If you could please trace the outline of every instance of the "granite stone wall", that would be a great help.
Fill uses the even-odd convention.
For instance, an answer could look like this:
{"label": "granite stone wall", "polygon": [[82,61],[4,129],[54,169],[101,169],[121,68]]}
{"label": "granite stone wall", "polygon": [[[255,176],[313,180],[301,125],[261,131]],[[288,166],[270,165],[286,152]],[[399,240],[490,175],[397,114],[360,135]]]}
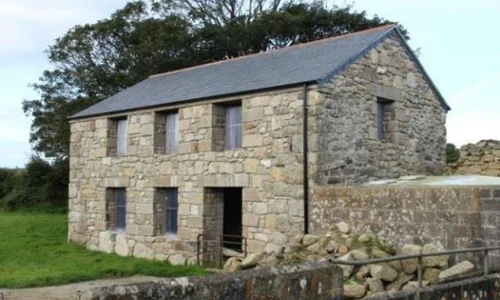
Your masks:
{"label": "granite stone wall", "polygon": [[82,294],[80,300],[143,299],[198,300],[198,299],[229,300],[238,299],[259,300],[263,299],[272,300],[330,300],[343,299],[343,280],[342,269],[327,262],[317,263],[318,262],[272,268],[264,268],[257,270],[249,270],[236,273],[217,274],[211,276],[187,278],[161,279],[152,282],[95,288]]}
{"label": "granite stone wall", "polygon": [[[439,174],[445,166],[445,155],[446,133],[445,126],[446,112],[436,95],[405,51],[399,40],[394,37],[388,39],[349,66],[345,71],[335,76],[321,91],[320,113],[318,121],[319,133],[318,147],[319,151],[317,179],[318,184],[349,184],[384,178],[396,178],[400,176],[415,174]],[[385,140],[377,140],[377,101],[386,103],[384,128]]]}
{"label": "granite stone wall", "polygon": [[462,280],[423,288],[418,295],[415,291],[389,293],[371,297],[365,297],[366,300],[424,300],[447,299],[463,299],[486,300],[496,300],[500,299],[500,274],[491,274],[491,275]]}
{"label": "granite stone wall", "polygon": [[[93,250],[170,261],[174,263],[195,262],[198,234],[210,239],[219,234],[221,226],[213,216],[214,211],[221,216],[221,209],[210,204],[210,193],[214,188],[235,187],[242,188],[242,213],[242,232],[250,252],[277,250],[303,229],[303,88],[298,86],[251,94],[111,115],[72,121],[71,126],[69,202],[69,240],[82,244]],[[346,69],[325,86],[311,84],[307,86],[308,110],[309,186],[362,181],[378,178],[395,177],[412,173],[436,173],[444,163],[445,126],[445,111],[397,40],[390,37]],[[178,188],[178,234],[174,237],[161,234],[155,200],[158,189]],[[224,151],[224,106],[242,104],[242,149]],[[127,195],[126,231],[118,233],[110,228],[109,198],[105,190],[110,188],[125,188]],[[178,153],[165,154],[165,113],[178,112],[179,142]],[[375,117],[377,98],[393,102],[387,112],[387,141],[376,141]],[[116,120],[127,118],[128,126],[127,155],[116,157]],[[212,227],[218,232],[209,232]]]}
{"label": "granite stone wall", "polygon": [[[242,188],[242,212],[234,212],[242,215],[243,234],[247,239],[249,253],[274,249],[286,243],[290,237],[303,230],[303,201],[302,88],[292,88],[271,92],[249,95],[236,99],[242,103],[242,148],[225,152],[220,145],[220,110],[224,103],[234,103],[235,99],[219,99],[213,102],[196,103],[177,107],[168,107],[169,111],[177,110],[179,117],[179,148],[177,153],[165,154],[161,146],[164,125],[161,121],[164,110],[149,110],[75,121],[71,125],[69,204],[69,239],[95,250],[181,263],[190,258],[193,263],[196,250],[196,241],[199,234],[204,234],[209,239],[221,233],[221,224],[215,224],[212,219],[213,205],[208,205],[212,188],[235,187]],[[164,188],[178,188],[178,232],[175,238],[158,233],[155,215],[155,190]],[[106,188],[126,188],[126,231],[122,232],[113,231],[105,221],[108,214],[106,203],[111,201],[106,195]],[[110,148],[110,144],[117,144],[113,119],[126,116],[128,120],[128,144],[127,155],[118,158]],[[307,94],[310,100],[310,136],[314,139],[316,89],[312,86]],[[315,168],[314,147],[311,147],[311,173]],[[203,229],[208,226],[218,231],[211,233]]]}
{"label": "granite stone wall", "polygon": [[[420,186],[410,187],[372,187],[364,186],[328,187],[315,187],[310,205],[312,232],[325,232],[330,225],[342,221],[349,222],[358,233],[376,233],[385,238],[399,248],[407,243],[420,244],[439,241],[447,249],[459,249],[486,246],[500,246],[500,233],[497,228],[500,220],[500,186],[488,187],[477,186],[459,187],[447,186],[425,187]],[[491,262],[500,267],[500,251],[490,253]],[[469,258],[478,260],[478,255]]]}

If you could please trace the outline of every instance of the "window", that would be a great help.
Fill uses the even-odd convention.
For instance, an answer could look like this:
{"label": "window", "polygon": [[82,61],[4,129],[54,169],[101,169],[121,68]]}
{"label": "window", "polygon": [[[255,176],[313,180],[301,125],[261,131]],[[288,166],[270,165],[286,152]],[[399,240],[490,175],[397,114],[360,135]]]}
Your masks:
{"label": "window", "polygon": [[107,123],[108,128],[107,137],[107,156],[122,156],[126,155],[127,151],[127,117],[124,118],[112,118],[108,119],[108,125]]}
{"label": "window", "polygon": [[117,124],[116,145],[116,152],[118,156],[122,156],[126,155],[127,149],[127,119],[121,119],[117,120]]}
{"label": "window", "polygon": [[125,231],[126,227],[126,188],[108,188],[106,198],[107,198],[106,205],[106,216],[107,228],[113,230],[121,231]]}
{"label": "window", "polygon": [[165,203],[165,233],[168,235],[177,235],[177,222],[178,200],[178,196],[177,189],[166,189],[164,201]]}
{"label": "window", "polygon": [[385,126],[384,117],[384,113],[386,109],[386,103],[382,102],[377,102],[377,136],[378,140],[384,140],[386,131]]}
{"label": "window", "polygon": [[154,116],[154,154],[165,154],[174,153],[178,152],[179,144],[179,114],[177,110],[165,111],[156,112]]}
{"label": "window", "polygon": [[393,107],[393,102],[388,100],[382,99],[377,100],[377,140],[387,141],[390,139],[389,132],[390,125],[393,121],[393,114],[394,116]]}
{"label": "window", "polygon": [[165,234],[169,236],[173,237],[177,235],[178,223],[177,224],[178,214],[178,192],[177,188],[164,188],[160,189],[157,189],[155,193],[155,226],[157,235]]}
{"label": "window", "polygon": [[226,107],[226,123],[225,147],[226,150],[230,150],[238,148],[241,148],[242,142],[241,128],[242,122],[242,114],[241,105],[237,105],[231,106]]}
{"label": "window", "polygon": [[116,189],[115,193],[116,197],[116,224],[115,226],[116,230],[124,231],[126,227],[126,190],[124,189]]}
{"label": "window", "polygon": [[173,113],[169,113],[165,115],[165,131],[166,149],[166,153],[174,153],[178,151],[179,134],[178,133],[178,114],[179,113],[175,112]]}

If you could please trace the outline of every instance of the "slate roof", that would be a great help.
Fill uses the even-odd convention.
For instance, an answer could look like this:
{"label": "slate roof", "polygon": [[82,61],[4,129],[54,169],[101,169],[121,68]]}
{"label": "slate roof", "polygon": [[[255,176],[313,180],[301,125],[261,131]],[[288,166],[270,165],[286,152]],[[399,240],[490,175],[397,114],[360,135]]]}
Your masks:
{"label": "slate roof", "polygon": [[[259,90],[289,86],[304,83],[316,82],[320,83],[328,80],[387,37],[393,34],[401,35],[396,25],[387,25],[367,30],[280,49],[207,64],[151,76],[145,80],[72,116],[72,119],[160,106],[188,101],[239,94]],[[449,107],[439,93],[411,50],[402,39],[409,53],[428,79],[428,81],[438,94],[445,109]]]}

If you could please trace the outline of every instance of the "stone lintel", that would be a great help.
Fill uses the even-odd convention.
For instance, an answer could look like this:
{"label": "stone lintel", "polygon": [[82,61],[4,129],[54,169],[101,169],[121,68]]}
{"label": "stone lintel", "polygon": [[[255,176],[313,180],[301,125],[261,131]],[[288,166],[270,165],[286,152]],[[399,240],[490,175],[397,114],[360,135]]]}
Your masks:
{"label": "stone lintel", "polygon": [[396,101],[402,101],[403,99],[402,90],[392,87],[379,85],[375,83],[372,87],[372,94],[377,97],[382,98],[389,100]]}
{"label": "stone lintel", "polygon": [[176,176],[161,176],[159,177],[155,177],[151,180],[152,186],[153,187],[177,187],[178,185],[178,177]]}
{"label": "stone lintel", "polygon": [[130,183],[130,179],[125,177],[121,177],[119,178],[104,178],[104,186],[108,188],[122,188],[129,187]]}
{"label": "stone lintel", "polygon": [[199,181],[203,187],[249,187],[249,176],[246,174],[216,174],[214,175],[205,175],[199,176]]}

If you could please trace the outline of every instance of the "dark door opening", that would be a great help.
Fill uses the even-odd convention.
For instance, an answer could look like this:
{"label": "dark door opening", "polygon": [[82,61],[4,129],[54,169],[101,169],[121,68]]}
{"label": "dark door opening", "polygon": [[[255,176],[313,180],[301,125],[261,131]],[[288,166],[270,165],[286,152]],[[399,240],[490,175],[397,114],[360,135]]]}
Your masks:
{"label": "dark door opening", "polygon": [[224,188],[223,195],[224,202],[223,205],[223,247],[238,251],[242,251],[242,188]]}

